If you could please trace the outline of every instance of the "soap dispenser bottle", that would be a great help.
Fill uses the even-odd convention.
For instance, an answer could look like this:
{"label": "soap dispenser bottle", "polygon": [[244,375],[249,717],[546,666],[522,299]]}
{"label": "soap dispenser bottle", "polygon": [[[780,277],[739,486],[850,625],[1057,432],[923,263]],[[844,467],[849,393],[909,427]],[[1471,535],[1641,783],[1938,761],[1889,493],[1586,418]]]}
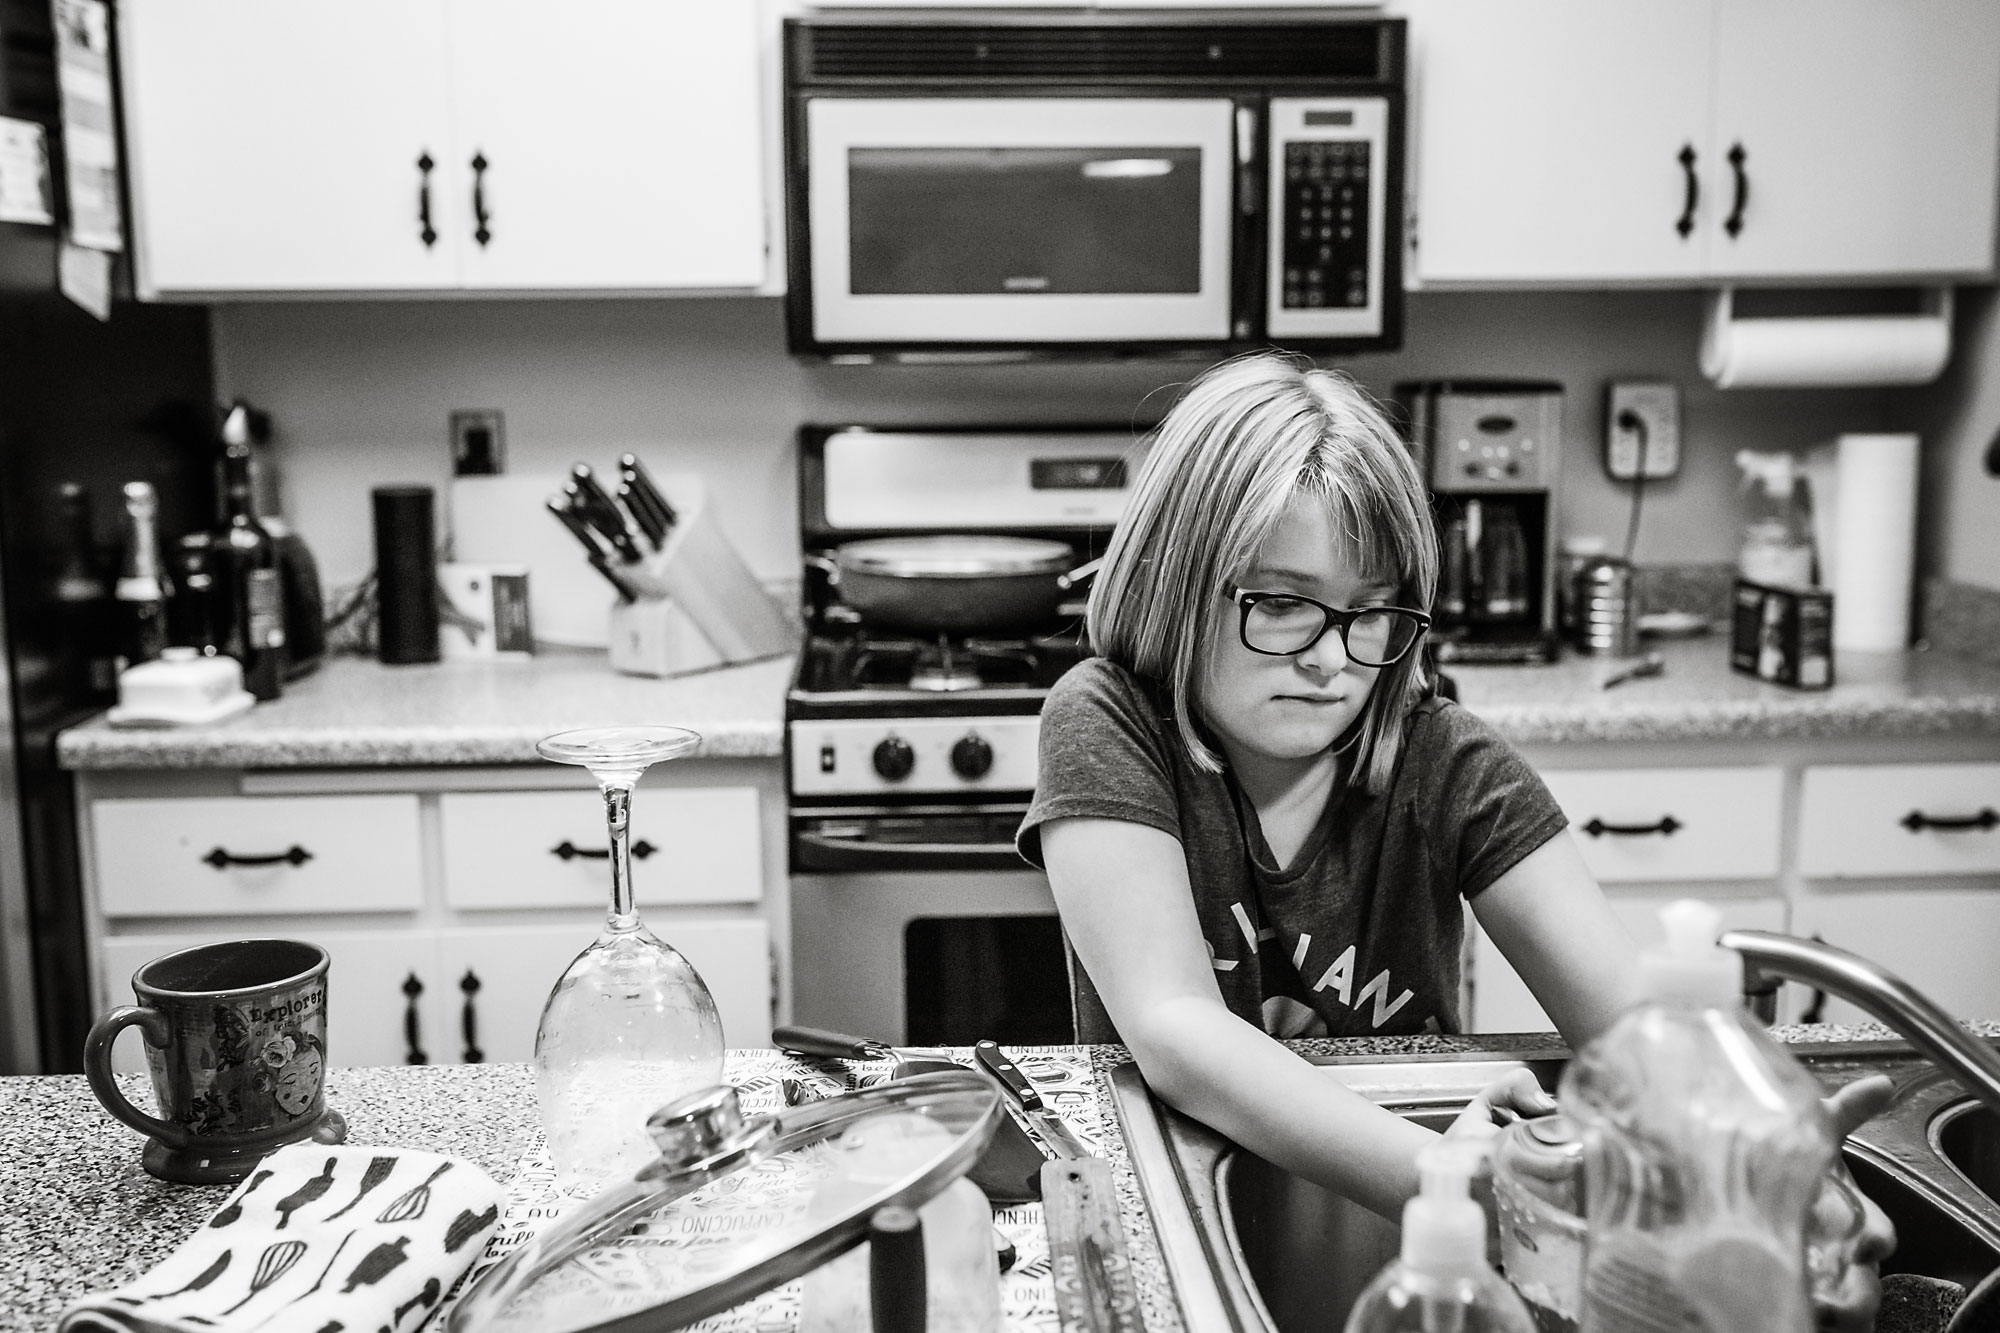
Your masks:
{"label": "soap dispenser bottle", "polygon": [[1838,1148],[1812,1076],[1743,1011],[1741,956],[1716,945],[1721,915],[1707,904],[1681,900],[1661,910],[1667,940],[1641,955],[1640,1002],[1577,1054],[1563,1075],[1559,1100],[1583,1133],[1586,1231],[1580,1327],[1586,1333],[1811,1333],[1814,1320],[1805,1254],[1811,1209]]}
{"label": "soap dispenser bottle", "polygon": [[1404,1206],[1400,1258],[1386,1266],[1363,1291],[1349,1314],[1343,1333],[1534,1333],[1535,1324],[1519,1297],[1487,1263],[1487,1221],[1482,1207],[1469,1196],[1470,1181],[1484,1157],[1486,1146],[1446,1138],[1425,1146],[1417,1156],[1421,1192]]}

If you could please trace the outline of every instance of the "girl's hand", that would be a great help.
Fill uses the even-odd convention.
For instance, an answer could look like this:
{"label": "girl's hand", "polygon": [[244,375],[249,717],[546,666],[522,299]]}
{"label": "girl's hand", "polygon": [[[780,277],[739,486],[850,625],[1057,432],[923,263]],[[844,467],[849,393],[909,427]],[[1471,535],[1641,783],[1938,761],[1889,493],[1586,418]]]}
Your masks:
{"label": "girl's hand", "polygon": [[[1838,1290],[1815,1301],[1818,1328],[1833,1333],[1864,1333],[1873,1328],[1881,1294],[1879,1264],[1895,1249],[1896,1237],[1893,1225],[1878,1206],[1858,1190],[1851,1193],[1860,1204],[1863,1216]],[[1888,1077],[1877,1073],[1845,1086],[1823,1101],[1838,1141],[1850,1133],[1885,1108],[1893,1098],[1893,1083]],[[1845,1175],[1845,1169],[1837,1162],[1833,1169]]]}
{"label": "girl's hand", "polygon": [[1533,1118],[1552,1113],[1556,1108],[1555,1098],[1539,1086],[1531,1072],[1524,1068],[1512,1071],[1480,1091],[1456,1118],[1446,1132],[1448,1137],[1471,1137],[1482,1141],[1492,1138],[1505,1125],[1517,1119]]}

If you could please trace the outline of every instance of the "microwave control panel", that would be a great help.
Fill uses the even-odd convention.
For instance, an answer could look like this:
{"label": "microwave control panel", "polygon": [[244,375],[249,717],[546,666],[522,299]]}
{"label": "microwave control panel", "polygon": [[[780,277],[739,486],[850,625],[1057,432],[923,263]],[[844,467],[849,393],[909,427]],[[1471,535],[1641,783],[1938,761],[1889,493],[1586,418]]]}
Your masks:
{"label": "microwave control panel", "polygon": [[1269,158],[1267,332],[1273,337],[1352,337],[1379,334],[1383,328],[1383,252],[1388,108],[1385,99],[1366,97],[1273,98],[1269,108]]}

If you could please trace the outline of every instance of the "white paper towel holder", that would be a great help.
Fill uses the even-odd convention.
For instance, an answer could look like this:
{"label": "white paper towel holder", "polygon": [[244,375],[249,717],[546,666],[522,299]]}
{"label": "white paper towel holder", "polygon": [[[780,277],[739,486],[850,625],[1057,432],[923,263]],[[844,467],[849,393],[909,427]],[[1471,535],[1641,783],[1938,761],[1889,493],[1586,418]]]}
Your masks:
{"label": "white paper towel holder", "polygon": [[[1709,294],[1700,348],[1701,373],[1718,387],[1857,387],[1929,383],[1941,373],[1950,356],[1954,290],[1948,286],[1924,289],[1923,308],[1915,314],[1762,317],[1738,320],[1734,315],[1734,287],[1724,287]],[[1770,371],[1752,366],[1755,345],[1781,341],[1792,354],[1783,370]],[[1884,362],[1880,349],[1896,343],[1898,353]]]}

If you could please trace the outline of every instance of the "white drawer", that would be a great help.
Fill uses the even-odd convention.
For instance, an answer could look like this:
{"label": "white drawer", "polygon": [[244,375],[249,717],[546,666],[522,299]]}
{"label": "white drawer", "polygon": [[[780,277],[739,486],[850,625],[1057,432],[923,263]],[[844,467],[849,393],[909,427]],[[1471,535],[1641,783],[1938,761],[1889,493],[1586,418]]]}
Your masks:
{"label": "white drawer", "polygon": [[1800,864],[1803,875],[1814,878],[1963,875],[2000,873],[2000,763],[1882,764],[1811,767],[1805,771],[1802,798]]}
{"label": "white drawer", "polygon": [[[608,840],[600,795],[592,789],[446,794],[440,796],[446,901],[460,910],[552,906],[606,907],[609,900]],[[649,908],[670,905],[756,902],[762,897],[761,832],[756,788],[642,788],[634,794],[631,820],[635,895],[642,917]]]}
{"label": "white drawer", "polygon": [[1602,883],[1691,881],[1774,878],[1779,872],[1783,774],[1776,766],[1621,770],[1563,770],[1543,773],[1546,784],[1571,821],[1571,831],[1595,877]]}
{"label": "white drawer", "polygon": [[418,802],[414,794],[164,799],[105,799],[92,803],[93,842],[101,904],[107,917],[229,915],[415,910],[421,899]]}

